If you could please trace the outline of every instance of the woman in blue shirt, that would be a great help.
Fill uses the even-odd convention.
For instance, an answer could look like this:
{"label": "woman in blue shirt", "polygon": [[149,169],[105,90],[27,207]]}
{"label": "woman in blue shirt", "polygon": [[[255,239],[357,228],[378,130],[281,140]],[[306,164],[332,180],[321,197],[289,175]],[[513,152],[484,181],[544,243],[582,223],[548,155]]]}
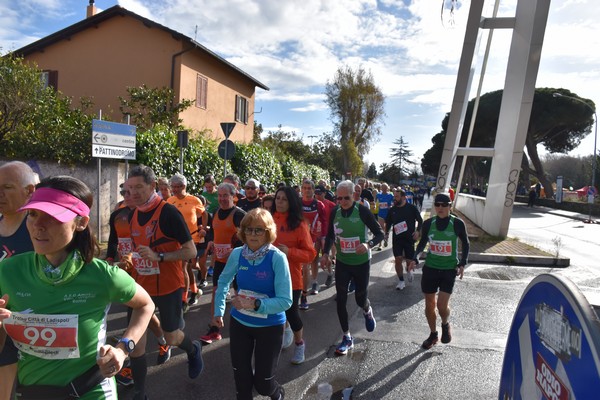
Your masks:
{"label": "woman in blue shirt", "polygon": [[[282,400],[284,396],[284,389],[274,378],[282,344],[285,320],[285,311],[292,305],[292,296],[291,281],[288,262],[285,254],[272,245],[276,238],[277,232],[275,223],[269,211],[261,208],[251,210],[242,220],[238,234],[244,245],[233,250],[219,279],[217,287],[213,325],[223,327],[226,294],[234,277],[237,277],[238,292],[231,302],[232,306],[230,322],[230,351],[238,400],[251,400],[253,386],[260,395],[268,396],[274,400]],[[254,373],[252,360],[254,356]]]}

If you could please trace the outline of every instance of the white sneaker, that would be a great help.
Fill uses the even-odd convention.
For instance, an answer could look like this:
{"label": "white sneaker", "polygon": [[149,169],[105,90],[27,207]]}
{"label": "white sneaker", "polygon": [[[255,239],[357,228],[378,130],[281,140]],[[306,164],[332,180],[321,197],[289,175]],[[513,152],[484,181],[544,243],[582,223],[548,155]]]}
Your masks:
{"label": "white sneaker", "polygon": [[294,337],[293,332],[290,326],[289,325],[285,327],[284,332],[282,344],[282,348],[288,348],[293,342]]}
{"label": "white sneaker", "polygon": [[409,283],[412,283],[414,279],[414,275],[412,270],[411,270],[407,272],[407,279]]}
{"label": "white sneaker", "polygon": [[297,365],[302,364],[305,360],[305,354],[304,356],[305,350],[305,343],[300,344],[302,345],[297,345],[295,346],[294,355],[291,360],[291,363]]}
{"label": "white sneaker", "polygon": [[405,287],[406,286],[405,281],[399,281],[399,282],[396,287],[396,290],[403,290]]}

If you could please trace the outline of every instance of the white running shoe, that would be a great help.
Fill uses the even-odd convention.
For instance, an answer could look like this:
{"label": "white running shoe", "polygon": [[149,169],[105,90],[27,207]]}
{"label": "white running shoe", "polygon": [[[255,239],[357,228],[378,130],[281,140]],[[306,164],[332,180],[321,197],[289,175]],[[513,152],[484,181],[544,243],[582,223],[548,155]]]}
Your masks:
{"label": "white running shoe", "polygon": [[401,282],[400,280],[396,287],[396,290],[403,290],[406,286],[405,281],[402,280]]}
{"label": "white running shoe", "polygon": [[412,270],[411,270],[407,272],[407,279],[409,283],[412,283],[414,280],[414,274]]}
{"label": "white running shoe", "polygon": [[295,345],[294,355],[291,360],[291,364],[297,365],[302,364],[305,360],[305,343],[300,344],[302,345]]}
{"label": "white running shoe", "polygon": [[285,327],[284,332],[282,344],[282,348],[288,348],[293,342],[294,337],[293,332],[290,326],[289,325]]}

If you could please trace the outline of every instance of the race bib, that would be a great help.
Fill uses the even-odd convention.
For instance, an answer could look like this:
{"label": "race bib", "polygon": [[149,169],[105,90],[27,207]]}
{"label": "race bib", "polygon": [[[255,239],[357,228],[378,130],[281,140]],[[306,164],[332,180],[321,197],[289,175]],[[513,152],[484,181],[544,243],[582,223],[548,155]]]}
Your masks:
{"label": "race bib", "polygon": [[435,240],[437,241],[431,241],[430,244],[430,250],[431,254],[437,255],[440,256],[451,256],[452,254],[452,245],[451,241],[441,241]]}
{"label": "race bib", "polygon": [[[268,298],[267,295],[256,292],[250,290],[240,289],[237,295],[245,298],[258,299]],[[249,316],[266,319],[269,315],[259,313],[253,310],[245,309],[237,310],[241,313]]]}
{"label": "race bib", "polygon": [[62,315],[23,313],[12,312],[11,317],[4,319],[3,324],[7,333],[12,339],[17,349],[25,353],[44,359],[54,360],[55,359],[66,359],[79,358],[80,354],[77,340],[78,334],[78,315],[66,314]]}
{"label": "race bib", "polygon": [[402,221],[394,225],[393,229],[395,234],[398,235],[402,233],[407,231],[408,229],[407,223],[404,221]]}
{"label": "race bib", "polygon": [[160,274],[159,262],[145,259],[141,257],[139,253],[133,251],[132,256],[132,262],[134,267],[139,275],[156,275]]}
{"label": "race bib", "polygon": [[121,257],[122,257],[129,254],[133,252],[133,243],[131,238],[119,238],[118,241],[118,252],[120,256]]}
{"label": "race bib", "polygon": [[356,253],[356,248],[360,245],[360,241],[359,237],[353,237],[345,238],[341,237],[340,240],[340,246],[341,252],[346,254],[351,253],[351,254]]}
{"label": "race bib", "polygon": [[380,210],[387,209],[388,207],[388,203],[386,202],[381,202],[383,203],[379,203],[379,208]]}
{"label": "race bib", "polygon": [[231,244],[219,244],[215,243],[214,246],[214,251],[216,258],[220,259],[224,259],[228,258],[229,254],[230,254]]}

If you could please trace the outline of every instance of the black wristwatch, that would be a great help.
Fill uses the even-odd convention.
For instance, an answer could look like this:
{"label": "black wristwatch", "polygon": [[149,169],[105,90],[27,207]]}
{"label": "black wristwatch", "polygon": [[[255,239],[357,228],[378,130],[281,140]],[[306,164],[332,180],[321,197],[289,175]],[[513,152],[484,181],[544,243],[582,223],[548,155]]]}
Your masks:
{"label": "black wristwatch", "polygon": [[130,339],[126,338],[121,338],[117,344],[118,345],[119,343],[123,343],[126,351],[128,354],[132,353],[135,349],[136,346],[134,341]]}
{"label": "black wristwatch", "polygon": [[164,260],[165,254],[163,253],[159,253],[159,260],[160,262],[164,262]]}
{"label": "black wristwatch", "polygon": [[259,299],[255,299],[254,304],[254,311],[258,311],[261,305],[261,300]]}

